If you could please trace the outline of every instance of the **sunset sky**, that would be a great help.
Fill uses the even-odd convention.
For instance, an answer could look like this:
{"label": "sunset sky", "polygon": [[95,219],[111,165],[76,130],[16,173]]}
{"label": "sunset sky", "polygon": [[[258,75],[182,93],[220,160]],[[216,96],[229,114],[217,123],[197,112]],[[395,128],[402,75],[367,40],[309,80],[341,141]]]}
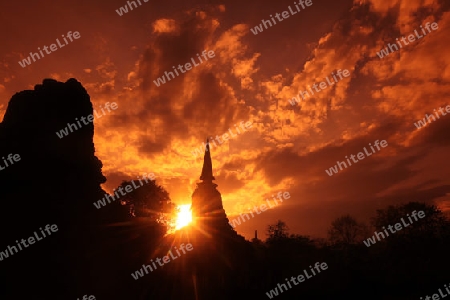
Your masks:
{"label": "sunset sky", "polygon": [[[192,151],[201,146],[207,136],[222,135],[241,121],[253,121],[251,129],[211,149],[213,169],[226,212],[230,220],[280,191],[290,193],[291,198],[235,228],[237,232],[251,239],[256,228],[263,239],[266,225],[282,218],[294,233],[324,238],[333,218],[348,213],[367,223],[377,210],[391,204],[419,201],[437,204],[445,213],[450,213],[450,116],[444,116],[418,130],[414,124],[435,110],[450,104],[450,2],[421,0],[313,0],[311,6],[254,36],[250,30],[272,15],[288,10],[294,1],[237,1],[149,1],[121,16],[115,12],[127,2],[123,0],[99,1],[78,0],[61,2],[39,1],[28,3],[9,1],[0,4],[0,106],[1,119],[11,97],[20,90],[31,89],[46,77],[64,81],[75,77],[87,90],[95,109],[107,102],[117,101],[119,109],[94,121],[96,154],[103,163],[103,173],[108,179],[103,189],[110,191],[122,181],[152,172],[176,204],[189,204],[201,172],[203,156],[194,158]],[[69,31],[79,31],[81,38],[23,68],[17,63],[39,48],[48,46]],[[152,82],[176,65],[188,63],[204,50],[213,50],[216,56],[159,87]],[[288,100],[340,69],[350,71],[350,76],[302,101],[300,105],[292,106]],[[330,177],[325,171],[347,156],[355,155],[376,140],[387,140],[388,146]],[[438,23],[438,29],[383,58],[376,54],[397,38],[407,36],[428,22]]]}

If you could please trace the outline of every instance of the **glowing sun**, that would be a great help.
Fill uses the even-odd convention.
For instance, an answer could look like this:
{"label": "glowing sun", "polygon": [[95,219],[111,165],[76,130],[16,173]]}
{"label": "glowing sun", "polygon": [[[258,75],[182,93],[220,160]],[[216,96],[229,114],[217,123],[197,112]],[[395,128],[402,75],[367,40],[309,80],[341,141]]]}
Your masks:
{"label": "glowing sun", "polygon": [[190,204],[185,204],[187,205],[180,205],[178,206],[179,212],[178,212],[175,224],[176,227],[174,228],[177,230],[188,225],[188,224],[192,222],[192,213],[190,209]]}

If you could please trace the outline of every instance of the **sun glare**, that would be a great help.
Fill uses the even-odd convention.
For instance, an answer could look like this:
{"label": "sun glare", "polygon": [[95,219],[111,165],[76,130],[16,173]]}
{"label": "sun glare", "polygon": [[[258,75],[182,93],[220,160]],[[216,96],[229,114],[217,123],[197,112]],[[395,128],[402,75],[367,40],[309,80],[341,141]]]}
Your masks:
{"label": "sun glare", "polygon": [[191,222],[192,222],[192,213],[190,209],[190,204],[185,204],[187,205],[180,205],[178,206],[179,210],[178,215],[177,213],[176,225],[175,229],[177,230],[182,228],[186,226]]}

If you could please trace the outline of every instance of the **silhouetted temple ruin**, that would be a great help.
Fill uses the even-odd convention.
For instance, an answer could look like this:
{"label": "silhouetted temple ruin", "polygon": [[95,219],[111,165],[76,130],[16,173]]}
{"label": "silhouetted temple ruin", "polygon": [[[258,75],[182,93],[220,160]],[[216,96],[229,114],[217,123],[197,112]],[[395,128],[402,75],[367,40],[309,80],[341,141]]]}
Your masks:
{"label": "silhouetted temple ruin", "polygon": [[[216,179],[213,175],[211,155],[208,140],[205,150],[203,165],[200,180],[192,196],[192,206],[193,222],[167,238],[167,245],[177,246],[183,243],[191,243],[195,250],[177,260],[178,268],[174,262],[167,270],[170,281],[178,282],[179,289],[185,299],[230,299],[225,294],[235,292],[248,284],[249,262],[253,256],[250,244],[232,228],[223,207],[221,194],[217,189],[217,184],[212,182]],[[181,265],[185,273],[180,274]],[[177,294],[171,290],[172,295]]]}
{"label": "silhouetted temple ruin", "polygon": [[197,187],[192,196],[192,209],[194,225],[195,226],[206,231],[207,233],[214,234],[224,231],[230,231],[232,229],[224,209],[220,192],[216,189],[217,185],[212,181],[216,178],[213,176],[211,156],[208,139],[206,143],[202,172],[200,178],[202,182],[197,183]]}

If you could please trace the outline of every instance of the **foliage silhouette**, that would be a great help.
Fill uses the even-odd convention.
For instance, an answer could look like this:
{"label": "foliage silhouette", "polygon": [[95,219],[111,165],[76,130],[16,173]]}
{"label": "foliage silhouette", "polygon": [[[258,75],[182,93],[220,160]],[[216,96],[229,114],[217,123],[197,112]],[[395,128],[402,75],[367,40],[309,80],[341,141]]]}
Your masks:
{"label": "foliage silhouette", "polygon": [[288,238],[289,234],[289,229],[285,222],[281,220],[278,220],[275,224],[271,224],[267,226],[267,233],[266,233],[268,237],[267,240],[269,242],[276,241],[276,240]]}
{"label": "foliage silhouette", "polygon": [[358,223],[356,219],[355,219],[349,215],[345,215],[340,217],[339,217],[332,222],[331,227],[328,232],[328,237],[331,244],[336,245],[343,245],[347,246],[350,245],[354,245],[362,242],[367,236],[369,232],[367,226],[363,223]]}
{"label": "foliage silhouette", "polygon": [[[150,180],[147,182],[143,182],[143,185],[131,191],[120,198],[121,202],[128,207],[130,215],[136,217],[145,217],[150,218],[161,224],[169,225],[171,220],[176,216],[176,205],[171,200],[168,192],[161,186],[156,184],[156,180]],[[122,188],[124,191],[126,186],[132,185],[132,181],[123,181],[115,190]]]}

